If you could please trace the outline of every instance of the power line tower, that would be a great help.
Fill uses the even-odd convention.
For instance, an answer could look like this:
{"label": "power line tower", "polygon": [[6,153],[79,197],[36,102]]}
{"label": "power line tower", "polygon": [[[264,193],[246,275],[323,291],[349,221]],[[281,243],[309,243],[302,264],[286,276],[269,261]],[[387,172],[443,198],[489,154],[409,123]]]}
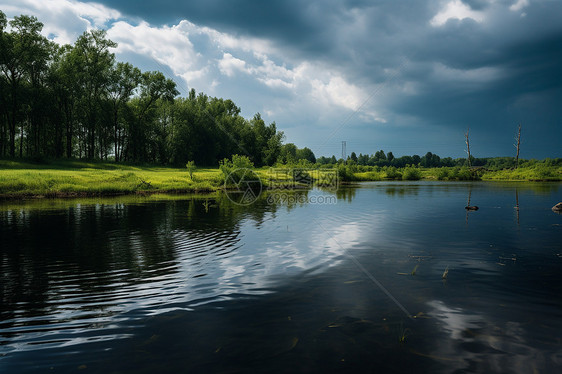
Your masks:
{"label": "power line tower", "polygon": [[342,141],[342,156],[341,156],[344,161],[345,162],[347,158],[346,149],[346,141]]}

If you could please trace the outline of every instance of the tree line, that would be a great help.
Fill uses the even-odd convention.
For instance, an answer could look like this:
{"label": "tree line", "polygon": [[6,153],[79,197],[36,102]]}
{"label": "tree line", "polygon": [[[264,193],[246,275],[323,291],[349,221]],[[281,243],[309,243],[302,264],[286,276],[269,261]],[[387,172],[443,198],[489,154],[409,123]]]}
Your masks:
{"label": "tree line", "polygon": [[[454,159],[450,157],[443,158],[431,152],[427,152],[424,156],[414,155],[411,156],[407,155],[399,157],[395,157],[392,152],[385,153],[384,150],[380,150],[371,155],[367,154],[357,154],[353,152],[347,157],[346,162],[351,162],[354,164],[365,166],[377,166],[381,167],[388,166],[400,167],[413,166],[419,166],[428,168],[433,167],[445,167],[464,166],[468,163],[466,158],[460,158]],[[343,159],[337,160],[335,156],[330,157],[318,157],[318,163],[323,164],[334,164],[343,162]],[[478,159],[471,156],[472,165],[477,166],[482,166],[486,164],[487,159]]]}
{"label": "tree line", "polygon": [[194,161],[199,165],[217,165],[217,161],[237,153],[248,155],[256,165],[270,165],[277,161],[281,150],[283,133],[277,130],[275,123],[266,124],[259,114],[248,120],[240,116],[240,109],[232,101],[208,96],[192,89],[186,97],[180,97],[175,82],[156,71],[143,72],[129,63],[118,62],[111,50],[118,45],[107,38],[104,30],[91,30],[83,33],[73,45],[58,45],[40,34],[44,25],[33,16],[21,15],[8,22],[4,13],[0,11],[0,157],[57,158],[77,158],[184,165],[188,161]]}

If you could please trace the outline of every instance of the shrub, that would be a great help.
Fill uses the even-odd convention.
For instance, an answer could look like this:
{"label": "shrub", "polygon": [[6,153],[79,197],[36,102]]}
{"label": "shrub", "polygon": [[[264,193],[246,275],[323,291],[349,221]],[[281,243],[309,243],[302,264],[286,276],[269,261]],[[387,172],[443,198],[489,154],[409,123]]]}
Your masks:
{"label": "shrub", "polygon": [[193,174],[196,168],[195,162],[193,161],[188,161],[188,164],[187,162],[186,167],[188,171],[190,179],[193,180]]}
{"label": "shrub", "polygon": [[440,168],[437,176],[438,180],[447,180],[449,177],[449,170],[445,168]]}
{"label": "shrub", "polygon": [[386,178],[389,179],[401,179],[402,177],[402,175],[395,167],[391,166],[386,169]]}
{"label": "shrub", "polygon": [[254,169],[254,165],[251,161],[247,156],[233,155],[231,160],[226,158],[219,162],[219,168],[223,174],[223,179],[226,183],[231,182],[235,182],[237,183],[244,178],[247,177],[247,169],[251,170]]}
{"label": "shrub", "polygon": [[406,167],[404,170],[402,177],[403,180],[420,180],[421,178],[421,172],[419,169],[412,167]]}
{"label": "shrub", "polygon": [[354,173],[355,169],[354,165],[346,165],[342,163],[338,165],[337,169],[338,175],[338,177],[340,181],[351,181],[355,180]]}

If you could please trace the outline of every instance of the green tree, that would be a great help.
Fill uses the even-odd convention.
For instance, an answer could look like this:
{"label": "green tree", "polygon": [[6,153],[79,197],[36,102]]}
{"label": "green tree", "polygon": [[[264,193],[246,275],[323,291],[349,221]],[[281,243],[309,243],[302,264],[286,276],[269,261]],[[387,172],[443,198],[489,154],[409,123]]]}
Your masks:
{"label": "green tree", "polygon": [[296,157],[297,161],[300,160],[306,160],[312,163],[316,163],[316,158],[312,150],[307,147],[303,147],[305,148],[299,149],[296,152]]}
{"label": "green tree", "polygon": [[249,121],[249,125],[243,133],[242,140],[243,149],[247,151],[250,157],[256,165],[260,166],[265,165],[272,165],[278,157],[281,150],[281,142],[283,138],[283,134],[277,132],[276,125],[274,122],[267,126],[259,113],[256,113],[253,118]]}
{"label": "green tree", "polygon": [[118,62],[112,69],[110,73],[110,81],[107,88],[107,103],[110,109],[113,132],[114,155],[116,163],[120,161],[126,135],[126,127],[124,123],[124,113],[127,109],[127,104],[134,91],[140,83],[141,75],[141,71],[129,63]]}
{"label": "green tree", "polygon": [[358,155],[358,159],[357,163],[360,165],[368,165],[369,161],[369,155],[366,154],[364,155],[360,153],[359,157]]}
{"label": "green tree", "polygon": [[[34,66],[36,56],[34,56],[38,51],[44,42],[44,38],[40,34],[43,24],[38,21],[36,17],[23,15],[16,17],[9,23],[12,29],[10,32],[4,32],[6,25],[6,18],[3,12],[0,16],[0,26],[2,30],[0,34],[0,69],[5,80],[7,88],[5,91],[8,97],[6,103],[9,143],[9,153],[11,157],[15,157],[16,135],[16,131],[19,124],[21,131],[20,140],[20,157],[22,156],[23,148],[23,124],[20,125],[24,112],[22,95],[22,91],[31,71]],[[40,61],[44,56],[37,56]],[[38,64],[42,67],[43,61]]]}
{"label": "green tree", "polygon": [[295,163],[297,160],[297,147],[292,143],[287,143],[282,146],[278,158],[278,162],[286,164]]}
{"label": "green tree", "polygon": [[[92,160],[96,155],[96,140],[98,140],[100,155],[107,151],[108,144],[103,144],[104,131],[112,131],[108,126],[103,126],[100,120],[102,99],[106,95],[111,76],[111,70],[114,64],[115,56],[109,50],[117,47],[117,44],[106,38],[105,30],[90,30],[82,34],[76,42],[71,54],[70,59],[76,70],[76,90],[79,94],[79,107],[84,126],[82,139],[85,156]],[[99,136],[96,138],[97,131]]]}
{"label": "green tree", "polygon": [[175,82],[170,79],[166,79],[164,75],[160,72],[155,71],[153,72],[146,72],[141,75],[140,84],[140,96],[131,102],[132,110],[136,121],[130,124],[129,137],[132,161],[158,161],[165,162],[167,161],[164,148],[165,144],[165,132],[160,130],[154,120],[155,111],[158,105],[159,100],[170,101],[179,93],[176,88]]}
{"label": "green tree", "polygon": [[392,163],[395,158],[392,152],[388,152],[386,157],[389,164]]}
{"label": "green tree", "polygon": [[4,31],[7,25],[7,19],[4,13],[0,9],[0,68],[2,73],[0,76],[0,157],[7,153],[8,131],[8,123],[7,119],[9,113],[7,109],[9,104],[7,101],[8,86],[3,70],[4,60],[6,56],[7,48]]}
{"label": "green tree", "polygon": [[432,159],[433,155],[431,152],[427,152],[426,155],[421,158],[420,163],[421,166],[424,167],[428,168],[432,166]]}

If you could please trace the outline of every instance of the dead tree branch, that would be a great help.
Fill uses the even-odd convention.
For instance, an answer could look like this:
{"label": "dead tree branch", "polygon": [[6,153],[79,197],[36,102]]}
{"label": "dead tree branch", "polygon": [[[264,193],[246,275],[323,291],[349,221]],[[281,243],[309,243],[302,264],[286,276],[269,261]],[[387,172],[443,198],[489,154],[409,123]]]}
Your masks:
{"label": "dead tree branch", "polygon": [[467,147],[468,161],[468,167],[471,167],[471,156],[470,152],[469,137],[469,128],[467,128],[467,132],[465,134],[465,138],[466,138],[465,142]]}
{"label": "dead tree branch", "polygon": [[516,144],[513,145],[516,147],[516,153],[515,164],[516,162],[515,168],[518,168],[518,164],[520,149],[521,128],[521,123],[519,123],[518,130],[518,134],[515,139],[516,140]]}

